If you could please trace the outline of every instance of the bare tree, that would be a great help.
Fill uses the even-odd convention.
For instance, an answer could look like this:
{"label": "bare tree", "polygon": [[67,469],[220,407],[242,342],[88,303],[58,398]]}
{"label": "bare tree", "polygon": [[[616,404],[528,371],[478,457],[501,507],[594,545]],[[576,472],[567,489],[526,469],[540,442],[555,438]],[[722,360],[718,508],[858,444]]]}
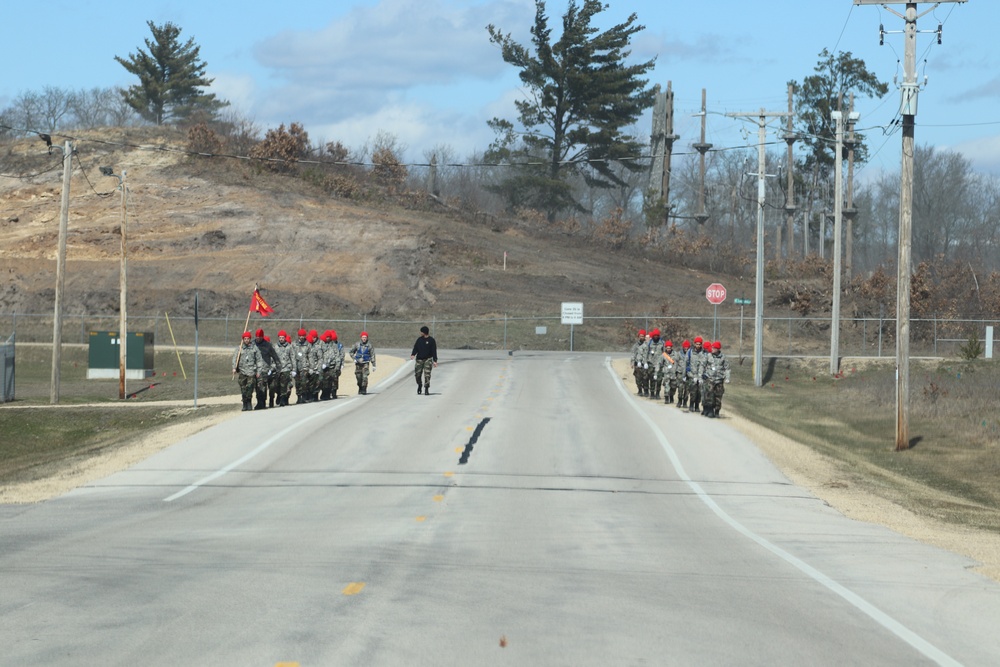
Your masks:
{"label": "bare tree", "polygon": [[960,154],[949,151],[936,151],[933,147],[917,146],[914,162],[913,234],[912,244],[913,258],[918,262],[940,257],[946,260],[953,259],[954,255],[975,222],[977,216],[973,209],[970,194],[975,184],[971,162]]}
{"label": "bare tree", "polygon": [[70,94],[69,103],[74,125],[79,128],[88,129],[108,126],[111,122],[112,110],[117,102],[115,98],[119,94],[112,88],[102,88],[96,87],[89,89],[81,89]]}
{"label": "bare tree", "polygon": [[124,89],[117,87],[113,89],[114,95],[113,99],[109,100],[109,106],[107,111],[109,123],[114,127],[125,127],[135,124],[140,121],[139,117],[135,111],[126,101],[124,95]]}
{"label": "bare tree", "polygon": [[11,125],[15,127],[15,134],[21,136],[44,129],[42,122],[43,113],[40,95],[33,91],[21,91],[12,101],[8,108]]}

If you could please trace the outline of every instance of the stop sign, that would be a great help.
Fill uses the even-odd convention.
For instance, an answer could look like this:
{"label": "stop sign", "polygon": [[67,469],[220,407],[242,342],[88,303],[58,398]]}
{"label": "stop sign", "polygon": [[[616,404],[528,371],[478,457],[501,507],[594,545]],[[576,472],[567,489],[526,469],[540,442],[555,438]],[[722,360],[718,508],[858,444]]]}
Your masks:
{"label": "stop sign", "polygon": [[724,302],[727,295],[726,289],[721,283],[712,283],[706,290],[705,294],[708,301],[714,305],[718,305]]}

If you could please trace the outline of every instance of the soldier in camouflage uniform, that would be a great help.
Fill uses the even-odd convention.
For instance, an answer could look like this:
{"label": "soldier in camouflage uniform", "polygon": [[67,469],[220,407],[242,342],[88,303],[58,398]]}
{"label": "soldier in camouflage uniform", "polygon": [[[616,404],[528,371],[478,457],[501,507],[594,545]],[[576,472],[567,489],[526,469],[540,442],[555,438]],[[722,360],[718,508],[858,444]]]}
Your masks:
{"label": "soldier in camouflage uniform", "polygon": [[721,342],[715,341],[712,345],[713,350],[712,354],[706,356],[702,368],[704,379],[704,409],[702,414],[708,417],[717,418],[721,409],[722,399],[725,389],[724,385],[730,382],[731,369],[728,359],[723,355]]}
{"label": "soldier in camouflage uniform", "polygon": [[375,371],[376,363],[375,348],[369,343],[368,334],[364,330],[360,335],[360,340],[353,345],[348,352],[348,356],[355,361],[355,375],[357,382],[359,393],[364,396],[367,392],[368,380],[370,371]]}
{"label": "soldier in camouflage uniform", "polygon": [[689,412],[698,412],[701,403],[703,386],[702,365],[707,354],[703,346],[703,341],[702,337],[698,336],[694,340],[690,356],[690,371],[693,381],[690,387],[689,404]]}
{"label": "soldier in camouflage uniform", "polygon": [[297,341],[291,344],[294,362],[291,374],[294,379],[295,389],[297,397],[296,404],[309,402],[309,388],[312,350],[307,338],[307,331],[299,328]]}
{"label": "soldier in camouflage uniform", "polygon": [[633,371],[633,375],[637,389],[637,394],[641,396],[644,395],[643,386],[641,379],[643,372],[642,365],[640,358],[641,349],[645,342],[646,332],[641,328],[637,333],[638,339],[633,345],[630,351],[630,361]]}
{"label": "soldier in camouflage uniform", "polygon": [[232,368],[234,376],[238,375],[238,380],[242,397],[242,411],[248,411],[252,409],[252,401],[255,388],[264,368],[264,362],[259,350],[253,342],[252,334],[246,330],[242,336],[241,345],[235,350],[232,360]]}
{"label": "soldier in camouflage uniform", "polygon": [[661,379],[663,390],[665,404],[669,404],[674,402],[674,397],[677,386],[677,371],[679,367],[673,348],[672,341],[665,341],[658,366],[658,373]]}
{"label": "soldier in camouflage uniform", "polygon": [[691,378],[690,377],[690,352],[691,344],[689,340],[684,340],[681,346],[681,350],[677,358],[676,379],[678,392],[677,397],[677,407],[682,408],[687,407],[690,391]]}
{"label": "soldier in camouflage uniform", "polygon": [[268,341],[262,328],[258,328],[255,333],[255,345],[260,352],[264,364],[264,368],[257,383],[256,392],[257,403],[254,410],[262,410],[267,408],[268,392],[272,377],[276,371],[277,365],[277,360],[274,354],[273,346]]}
{"label": "soldier in camouflage uniform", "polygon": [[337,398],[336,394],[338,382],[338,377],[342,363],[342,353],[338,344],[335,340],[335,333],[331,330],[326,330],[322,337],[322,343],[317,346],[320,351],[320,400],[328,400]]}
{"label": "soldier in camouflage uniform", "polygon": [[339,390],[339,382],[345,358],[344,347],[339,341],[337,331],[331,330],[333,344],[336,349],[336,359],[335,372],[333,375],[332,398],[337,398],[337,394]]}
{"label": "soldier in camouflage uniform", "polygon": [[649,333],[650,339],[647,344],[646,354],[649,378],[648,383],[648,391],[647,396],[653,399],[659,399],[663,381],[662,375],[658,370],[662,359],[662,355],[664,347],[663,342],[660,337],[661,331],[657,328],[655,328]]}
{"label": "soldier in camouflage uniform", "polygon": [[307,390],[310,402],[315,402],[319,400],[319,395],[321,379],[321,361],[322,353],[320,348],[319,333],[315,330],[310,330],[308,335],[307,340],[310,345],[310,353],[309,357],[310,369],[308,376],[308,386]]}
{"label": "soldier in camouflage uniform", "polygon": [[274,381],[277,395],[277,403],[279,407],[287,406],[291,390],[292,373],[294,369],[295,357],[292,345],[290,344],[288,333],[283,330],[278,332],[278,342],[274,347],[274,352],[277,359],[277,368]]}

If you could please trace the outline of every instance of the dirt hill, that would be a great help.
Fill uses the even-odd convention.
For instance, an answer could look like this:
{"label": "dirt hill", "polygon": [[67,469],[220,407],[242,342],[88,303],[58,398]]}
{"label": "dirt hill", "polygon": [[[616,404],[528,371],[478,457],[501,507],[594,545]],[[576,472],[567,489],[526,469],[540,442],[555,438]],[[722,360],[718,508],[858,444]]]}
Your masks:
{"label": "dirt hill", "polygon": [[[129,313],[189,312],[197,289],[203,316],[238,313],[246,308],[253,285],[259,283],[278,312],[296,316],[458,317],[494,314],[557,314],[562,301],[583,301],[587,315],[712,315],[703,293],[709,283],[721,279],[733,293],[753,294],[753,281],[666,266],[652,253],[637,249],[614,250],[585,237],[532,223],[462,215],[419,194],[371,204],[340,200],[298,178],[271,173],[247,162],[223,158],[193,158],[182,152],[184,136],[145,128],[84,133],[88,140],[75,141],[76,159],[72,176],[64,304],[67,316],[118,312],[121,202],[117,178],[103,176],[97,167],[107,165],[126,175]],[[0,258],[0,312],[47,313],[54,307],[55,265],[61,193],[61,146],[49,153],[38,138],[9,143],[0,154]]]}

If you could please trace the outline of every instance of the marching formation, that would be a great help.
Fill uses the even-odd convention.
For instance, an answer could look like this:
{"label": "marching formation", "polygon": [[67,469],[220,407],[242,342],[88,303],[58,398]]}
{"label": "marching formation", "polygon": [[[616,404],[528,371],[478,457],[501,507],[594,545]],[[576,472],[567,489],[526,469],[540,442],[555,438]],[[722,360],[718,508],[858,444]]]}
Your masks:
{"label": "marching formation", "polygon": [[239,383],[244,411],[287,406],[294,386],[297,404],[336,399],[340,384],[340,377],[345,360],[353,360],[359,394],[366,395],[369,375],[376,367],[375,349],[369,341],[367,332],[362,332],[359,340],[346,350],[333,329],[320,334],[315,330],[298,329],[296,341],[284,330],[278,332],[278,341],[273,345],[262,329],[257,329],[255,337],[248,331],[243,332],[241,344],[233,354],[232,370]]}
{"label": "marching formation", "polygon": [[638,330],[638,338],[631,348],[631,364],[639,395],[659,400],[662,392],[665,404],[675,403],[680,408],[686,408],[690,412],[698,412],[700,407],[702,415],[713,418],[719,417],[724,393],[724,385],[730,382],[731,371],[729,361],[723,353],[721,342],[704,341],[702,337],[695,337],[693,342],[684,340],[679,351],[675,351],[671,340],[661,341],[659,328],[650,331]]}

